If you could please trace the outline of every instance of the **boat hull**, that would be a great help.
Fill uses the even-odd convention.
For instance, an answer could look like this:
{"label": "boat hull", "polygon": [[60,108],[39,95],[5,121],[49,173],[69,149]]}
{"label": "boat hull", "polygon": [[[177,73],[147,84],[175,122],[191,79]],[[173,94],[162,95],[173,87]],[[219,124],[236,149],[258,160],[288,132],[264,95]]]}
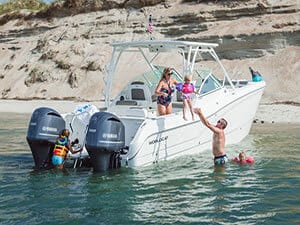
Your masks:
{"label": "boat hull", "polygon": [[[212,141],[212,133],[208,128],[204,126],[198,118],[193,122],[190,117],[188,123],[182,119],[182,112],[169,115],[150,119],[146,119],[137,132],[134,138],[129,145],[129,151],[127,155],[122,157],[122,165],[126,165],[132,167],[144,166],[178,157],[183,155],[198,154],[204,151],[211,149]],[[259,85],[255,84],[249,87],[231,92],[224,90],[220,90],[216,93],[201,99],[194,101],[195,107],[201,107],[207,118],[214,125],[219,118],[225,118],[228,122],[228,126],[225,130],[226,140],[226,145],[238,143],[248,135],[264,89],[264,83]]]}

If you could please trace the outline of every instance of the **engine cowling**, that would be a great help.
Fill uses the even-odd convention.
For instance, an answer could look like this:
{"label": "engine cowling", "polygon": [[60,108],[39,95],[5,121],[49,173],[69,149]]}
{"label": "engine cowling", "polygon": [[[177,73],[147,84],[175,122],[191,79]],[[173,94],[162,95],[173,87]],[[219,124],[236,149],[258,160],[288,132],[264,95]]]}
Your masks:
{"label": "engine cowling", "polygon": [[26,138],[31,150],[35,163],[35,169],[41,169],[50,167],[51,164],[50,161],[52,155],[52,151],[55,143],[60,131],[65,128],[65,121],[58,112],[50,108],[46,107],[42,107],[36,109],[32,114],[30,120]]}
{"label": "engine cowling", "polygon": [[88,131],[86,137],[86,141],[85,146],[89,154],[90,158],[94,171],[98,172],[120,167],[120,159],[119,152],[124,148],[125,144],[125,128],[123,124],[120,119],[116,116],[110,113],[106,112],[98,112],[93,115],[90,120],[89,125]]}

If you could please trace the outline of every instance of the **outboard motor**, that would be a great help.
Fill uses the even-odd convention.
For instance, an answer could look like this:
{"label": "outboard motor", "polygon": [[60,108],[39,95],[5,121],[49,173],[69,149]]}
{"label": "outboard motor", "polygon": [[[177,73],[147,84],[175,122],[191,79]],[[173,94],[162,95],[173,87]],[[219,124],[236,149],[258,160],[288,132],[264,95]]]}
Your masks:
{"label": "outboard motor", "polygon": [[104,112],[97,112],[90,119],[88,131],[86,137],[86,141],[85,146],[89,154],[94,171],[98,172],[120,167],[121,163],[120,155],[120,151],[124,148],[125,144],[125,128],[123,124],[118,117],[110,113]]}
{"label": "outboard motor", "polygon": [[58,112],[50,108],[42,107],[35,110],[32,114],[27,133],[27,141],[30,147],[35,163],[35,169],[39,169],[46,168],[50,166],[50,161],[52,154],[53,148],[60,131],[65,128],[65,121]]}

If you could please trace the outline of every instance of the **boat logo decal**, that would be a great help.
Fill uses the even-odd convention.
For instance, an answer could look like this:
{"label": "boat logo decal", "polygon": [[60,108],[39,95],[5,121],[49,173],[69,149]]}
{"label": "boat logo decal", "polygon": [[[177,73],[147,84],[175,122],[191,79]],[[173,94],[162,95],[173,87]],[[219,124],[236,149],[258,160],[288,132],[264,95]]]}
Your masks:
{"label": "boat logo decal", "polygon": [[119,136],[117,134],[111,133],[104,133],[103,132],[102,137],[106,139],[109,138],[109,139],[113,138],[117,138]]}
{"label": "boat logo decal", "polygon": [[165,137],[162,137],[149,141],[149,145],[154,145],[152,144],[158,143],[164,141],[168,139],[168,136],[163,136]]}
{"label": "boat logo decal", "polygon": [[52,127],[43,126],[42,129],[44,131],[55,132],[59,131],[56,129],[58,128]]}

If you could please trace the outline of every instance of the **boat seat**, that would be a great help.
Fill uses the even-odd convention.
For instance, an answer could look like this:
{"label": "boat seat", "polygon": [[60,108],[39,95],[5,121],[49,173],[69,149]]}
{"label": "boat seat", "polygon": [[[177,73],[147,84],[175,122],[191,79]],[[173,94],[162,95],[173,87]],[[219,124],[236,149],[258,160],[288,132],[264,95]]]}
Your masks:
{"label": "boat seat", "polygon": [[129,100],[120,100],[116,102],[116,105],[122,105],[137,106],[138,105],[137,101]]}
{"label": "boat seat", "polygon": [[137,101],[138,105],[147,105],[151,103],[152,103],[152,96],[150,90],[148,86],[143,83],[145,82],[139,81],[133,81],[129,86],[128,90],[128,94],[129,100],[136,101]]}
{"label": "boat seat", "polygon": [[134,89],[131,89],[131,96],[132,100],[146,100],[145,94],[143,89],[136,88],[132,88]]}

